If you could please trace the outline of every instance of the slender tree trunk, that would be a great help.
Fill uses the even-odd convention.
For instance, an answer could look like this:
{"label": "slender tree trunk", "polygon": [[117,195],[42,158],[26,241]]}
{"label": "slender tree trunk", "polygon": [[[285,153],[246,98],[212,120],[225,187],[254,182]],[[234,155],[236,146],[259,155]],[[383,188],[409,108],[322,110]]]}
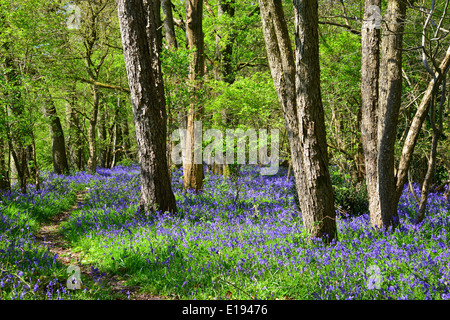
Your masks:
{"label": "slender tree trunk", "polygon": [[71,102],[67,104],[66,110],[68,126],[69,130],[68,129],[69,135],[67,141],[69,159],[68,159],[70,167],[75,168],[79,170],[83,170],[85,164],[84,153],[85,141],[83,137],[83,132],[80,126],[80,122],[75,108],[75,96],[73,96]]}
{"label": "slender tree trunk", "polygon": [[395,202],[396,185],[394,167],[395,145],[399,113],[401,104],[402,82],[402,50],[403,34],[406,11],[406,0],[389,0],[386,15],[388,19],[383,33],[380,56],[380,67],[378,113],[378,190],[380,205],[380,210],[376,213],[376,218],[371,220],[377,222],[373,226],[377,228],[391,226],[395,228],[398,224],[397,204]]}
{"label": "slender tree trunk", "polygon": [[439,87],[442,81],[442,76],[446,70],[450,67],[450,46],[447,50],[446,55],[439,66],[441,72],[440,74],[436,73],[436,84],[433,79],[430,82],[411,123],[403,147],[396,178],[396,197],[395,202],[398,204],[400,198],[407,179],[408,172],[414,151],[420,131],[420,130],[428,112],[431,100],[434,93],[433,88],[435,87]]}
{"label": "slender tree trunk", "polygon": [[191,87],[191,101],[187,118],[187,128],[186,151],[187,157],[184,167],[184,189],[192,189],[197,192],[201,191],[203,187],[203,163],[195,163],[194,154],[195,143],[194,143],[195,121],[201,121],[203,110],[199,102],[198,91],[201,87],[204,71],[204,39],[202,25],[203,4],[202,0],[191,0],[187,2],[187,23],[186,30],[189,50],[193,50],[190,58],[189,73],[189,80]]}
{"label": "slender tree trunk", "polygon": [[[25,137],[32,129],[28,128],[22,123],[23,113],[23,105],[22,96],[19,88],[21,85],[21,76],[17,67],[11,54],[7,54],[4,60],[4,66],[7,71],[5,74],[5,79],[12,88],[6,94],[11,115],[16,118],[16,123],[13,127],[8,127],[6,134],[7,134],[8,143],[14,162],[18,177],[18,182],[22,193],[26,193],[28,169],[27,155],[25,141]],[[2,45],[7,53],[9,50],[8,43]]]}
{"label": "slender tree trunk", "polygon": [[[172,4],[171,0],[162,0],[161,4],[164,17],[164,21],[163,24],[164,28],[167,47],[170,51],[176,51],[178,47],[175,31],[174,25],[172,8],[173,4]],[[171,109],[171,103],[167,103],[168,123],[168,127],[169,131],[168,133],[167,152],[167,156],[169,172],[171,174],[172,163],[172,159],[171,155],[174,145],[171,137],[171,133],[175,124],[173,115],[173,111]],[[169,81],[173,81],[178,82],[176,73],[169,76]],[[173,92],[168,92],[169,97]],[[176,91],[179,89],[175,87],[174,90]]]}
{"label": "slender tree trunk", "polygon": [[[236,36],[234,30],[226,30],[231,33],[228,37],[223,30],[224,29],[219,27],[216,31],[216,36],[215,40],[216,44],[215,53],[215,62],[213,67],[214,71],[214,79],[218,81],[223,81],[229,84],[235,83],[235,75],[233,71],[232,59],[233,51],[233,44]],[[235,7],[234,9],[235,0],[220,0],[218,5],[217,16],[219,20],[223,15],[227,15],[231,18],[233,18],[235,14]],[[224,167],[227,164],[217,163],[212,164],[212,173],[222,175],[224,172]],[[222,114],[222,122],[225,126],[229,123],[230,119],[225,108],[220,111]],[[227,39],[225,43],[223,39]]]}
{"label": "slender tree trunk", "polygon": [[173,7],[171,0],[162,0],[161,2],[163,14],[165,16],[164,20],[164,24],[165,36],[166,40],[169,50],[176,50],[178,46],[176,37],[175,32],[173,18],[172,5]]}
{"label": "slender tree trunk", "polygon": [[4,140],[1,136],[2,132],[0,132],[0,191],[9,190],[10,188],[9,172],[6,160],[5,160],[8,155],[9,155],[7,151],[8,149],[7,145]]}
{"label": "slender tree trunk", "polygon": [[[378,103],[379,87],[378,83],[379,77],[380,29],[376,28],[369,28],[364,22],[361,34],[362,47],[361,70],[361,96],[362,100],[361,111],[361,137],[364,154],[366,178],[366,182],[369,200],[369,206],[371,226],[381,225],[380,205],[378,193]],[[366,0],[364,20],[367,21],[371,12],[367,9],[373,5],[381,7],[381,0]]]}
{"label": "slender tree trunk", "polygon": [[89,173],[96,173],[97,167],[97,151],[96,130],[98,113],[99,103],[99,93],[98,89],[96,85],[92,85],[92,88],[91,88],[93,96],[93,104],[89,121],[88,135],[89,153],[88,163],[87,165]]}
{"label": "slender tree trunk", "polygon": [[30,146],[31,151],[30,158],[31,159],[33,160],[33,176],[36,190],[40,190],[40,176],[39,178],[40,172],[37,161],[36,147],[35,140],[33,132],[31,132],[31,135],[32,143]]}
{"label": "slender tree trunk", "polygon": [[153,3],[152,4],[152,8],[154,16],[154,27],[152,27],[156,35],[155,41],[157,42],[158,52],[159,53],[161,52],[162,48],[162,37],[163,39],[162,32],[162,28],[161,7],[161,0],[144,0],[144,4],[145,6],[145,1]]}
{"label": "slender tree trunk", "polygon": [[69,167],[67,159],[66,151],[66,147],[64,135],[60,119],[58,115],[52,98],[47,87],[47,93],[48,97],[47,102],[45,105],[45,109],[46,115],[49,120],[49,126],[51,134],[52,140],[52,157],[54,172],[57,174],[69,174]]}
{"label": "slender tree trunk", "polygon": [[118,13],[124,52],[124,56],[132,102],[141,171],[141,197],[139,206],[142,211],[152,211],[157,210],[175,212],[176,208],[175,198],[171,188],[166,156],[166,113],[165,106],[160,99],[161,95],[157,92],[158,88],[164,90],[162,77],[158,77],[158,71],[154,69],[157,52],[155,52],[151,44],[155,42],[156,32],[150,32],[151,39],[147,39],[146,27],[148,18],[150,25],[155,25],[155,16],[149,5],[146,18],[146,9],[142,0],[118,0]]}
{"label": "slender tree trunk", "polygon": [[106,116],[106,106],[104,102],[103,104],[102,102],[100,110],[99,108],[98,127],[98,156],[99,166],[103,168],[107,168],[108,166],[108,146],[107,139]]}
{"label": "slender tree trunk", "polygon": [[[235,79],[235,75],[233,71],[232,59],[233,51],[233,42],[236,36],[234,33],[234,30],[229,31],[232,33],[226,43],[220,43],[220,39],[216,39],[216,42],[219,41],[219,52],[218,56],[219,66],[219,79],[229,84],[234,83]],[[234,9],[235,0],[220,0],[218,7],[218,17],[227,14],[231,18],[233,18],[235,14],[235,7]]]}

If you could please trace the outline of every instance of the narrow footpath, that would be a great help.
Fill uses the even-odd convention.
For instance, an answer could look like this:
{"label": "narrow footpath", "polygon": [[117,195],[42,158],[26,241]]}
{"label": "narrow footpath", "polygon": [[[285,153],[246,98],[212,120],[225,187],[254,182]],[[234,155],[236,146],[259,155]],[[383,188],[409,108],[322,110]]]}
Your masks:
{"label": "narrow footpath", "polygon": [[[39,230],[36,235],[36,239],[49,248],[52,253],[57,255],[57,260],[66,266],[75,265],[79,267],[81,273],[90,279],[91,269],[91,265],[82,264],[82,252],[72,252],[69,244],[60,232],[60,225],[70,217],[72,211],[79,209],[84,201],[84,196],[85,192],[77,192],[75,204],[71,208],[52,217],[51,220],[41,225]],[[123,293],[126,300],[128,291],[129,297],[132,300],[164,300],[168,298],[164,297],[147,294],[138,293],[139,287],[125,286],[125,280],[120,280],[117,275],[106,274],[106,275],[103,281],[105,288],[110,288],[113,294],[118,296],[118,299],[124,299],[119,297],[119,293]]]}

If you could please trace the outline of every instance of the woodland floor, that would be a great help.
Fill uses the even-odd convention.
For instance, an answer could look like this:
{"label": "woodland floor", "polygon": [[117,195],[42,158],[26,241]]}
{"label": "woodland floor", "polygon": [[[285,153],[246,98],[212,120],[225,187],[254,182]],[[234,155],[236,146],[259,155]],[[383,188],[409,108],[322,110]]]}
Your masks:
{"label": "woodland floor", "polygon": [[[60,225],[69,218],[72,211],[76,210],[83,204],[85,192],[78,192],[75,204],[69,209],[51,217],[50,221],[42,224],[36,235],[36,239],[44,245],[47,246],[52,253],[57,255],[57,260],[68,267],[71,265],[78,265],[82,274],[90,277],[91,271],[91,265],[87,264],[83,264],[83,256],[81,252],[72,252],[71,247],[60,232]],[[139,292],[139,287],[135,286],[124,286],[125,280],[116,275],[106,274],[105,278],[106,286],[110,289],[112,294],[116,294],[125,292],[129,292],[130,298],[132,300],[166,300],[171,298],[159,296]]]}

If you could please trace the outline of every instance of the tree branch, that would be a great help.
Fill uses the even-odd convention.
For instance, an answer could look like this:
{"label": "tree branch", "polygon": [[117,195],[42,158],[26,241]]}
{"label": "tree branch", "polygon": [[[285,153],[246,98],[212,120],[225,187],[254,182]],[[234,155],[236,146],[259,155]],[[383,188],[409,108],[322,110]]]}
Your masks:
{"label": "tree branch", "polygon": [[78,80],[82,82],[92,84],[102,88],[119,91],[123,92],[130,93],[130,89],[119,86],[108,84],[103,83],[93,80],[82,78],[76,78],[76,80]]}
{"label": "tree branch", "polygon": [[361,35],[361,32],[352,28],[350,25],[345,25],[333,22],[327,21],[320,21],[317,23],[322,24],[324,24],[336,26],[344,28],[348,30],[352,33],[357,35]]}

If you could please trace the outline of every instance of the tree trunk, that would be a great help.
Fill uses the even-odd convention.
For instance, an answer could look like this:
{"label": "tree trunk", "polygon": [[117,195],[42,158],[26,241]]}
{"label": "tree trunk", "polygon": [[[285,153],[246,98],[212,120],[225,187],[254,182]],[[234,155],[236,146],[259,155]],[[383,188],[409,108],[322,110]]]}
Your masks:
{"label": "tree trunk", "polygon": [[102,106],[99,110],[98,125],[98,158],[99,166],[103,168],[108,168],[108,151],[109,147],[107,141],[107,137],[106,114],[106,104],[102,102]]}
{"label": "tree trunk", "polygon": [[69,133],[67,141],[69,161],[70,168],[75,168],[79,170],[83,170],[85,165],[84,148],[85,145],[84,134],[80,126],[80,122],[75,108],[75,96],[73,96],[71,102],[67,104],[66,111],[69,130],[68,131]]}
{"label": "tree trunk", "polygon": [[[381,217],[378,213],[380,212],[380,205],[378,193],[378,102],[379,88],[378,84],[379,76],[379,63],[380,29],[374,28],[370,28],[365,24],[363,24],[361,35],[362,46],[361,69],[361,110],[361,137],[364,153],[366,180],[369,202],[369,208],[371,221],[371,225],[374,226],[381,224]],[[368,10],[369,6],[375,5],[381,7],[381,0],[365,0],[365,11],[364,20],[367,21],[369,16],[372,12]]]}
{"label": "tree trunk", "polygon": [[165,36],[167,44],[169,50],[176,50],[178,46],[177,43],[174,26],[172,8],[172,4],[171,0],[161,0],[162,10],[165,17],[164,20],[164,24]]}
{"label": "tree trunk", "polygon": [[184,189],[192,189],[197,192],[201,191],[203,187],[203,163],[196,163],[194,155],[195,141],[194,136],[195,128],[194,121],[201,121],[203,110],[199,102],[198,91],[201,87],[202,80],[204,73],[204,40],[202,26],[202,22],[203,4],[202,0],[192,0],[187,2],[187,23],[186,30],[189,50],[193,50],[191,54],[189,68],[189,80],[191,87],[191,101],[187,118],[186,160],[184,166]]}
{"label": "tree trunk", "polygon": [[[402,43],[405,17],[406,13],[406,0],[389,0],[386,15],[386,22],[383,26],[383,34],[380,51],[380,35],[377,28],[364,23],[362,29],[362,77],[361,84],[362,106],[362,118],[361,129],[366,169],[366,180],[369,196],[369,205],[371,225],[376,229],[391,227],[395,228],[398,224],[397,204],[395,200],[396,195],[395,166],[394,160],[395,152],[394,148],[396,139],[399,112],[401,104],[402,80]],[[380,1],[366,0],[365,5],[365,21],[375,12],[368,10],[371,5],[380,6]]]}
{"label": "tree trunk", "polygon": [[[175,31],[174,24],[172,8],[173,4],[172,4],[171,0],[162,0],[161,3],[162,9],[164,16],[164,22],[163,22],[167,47],[171,51],[176,51],[178,47]],[[171,137],[171,133],[173,129],[175,123],[174,122],[173,112],[171,109],[171,103],[167,104],[168,122],[168,129],[169,129],[167,145],[167,156],[169,172],[171,175],[172,165],[173,167],[171,154],[174,146],[174,143]],[[169,81],[173,81],[177,82],[177,74],[173,74],[167,75],[166,73],[166,77],[169,77]],[[175,86],[174,90],[176,91],[179,89]],[[169,96],[173,93],[169,92],[167,96]]]}
{"label": "tree trunk", "polygon": [[320,88],[319,46],[318,37],[318,5],[317,1],[294,0],[296,45],[296,99],[298,111],[301,154],[302,158],[303,184],[303,193],[299,198],[306,226],[309,232],[316,237],[328,236],[330,240],[334,238],[337,231],[336,226],[333,190],[328,168],[328,157],[324,113]]}
{"label": "tree trunk", "polygon": [[398,204],[400,198],[403,191],[403,188],[406,182],[408,172],[420,130],[428,112],[431,99],[433,95],[433,89],[434,87],[438,88],[443,80],[443,74],[450,66],[450,46],[447,50],[446,55],[439,66],[441,72],[435,74],[436,78],[436,83],[433,78],[430,82],[411,123],[403,147],[396,178],[396,203]]}
{"label": "tree trunk", "polygon": [[98,113],[99,103],[99,93],[98,89],[96,85],[92,85],[92,88],[91,88],[93,96],[93,104],[89,121],[88,135],[89,153],[88,163],[87,165],[89,173],[95,174],[97,169],[97,152],[96,129]]}
{"label": "tree trunk", "polygon": [[49,120],[49,126],[51,134],[52,142],[52,157],[54,172],[57,174],[69,174],[69,167],[67,159],[65,141],[64,134],[59,116],[58,115],[53,100],[47,87],[46,87],[48,98],[45,105],[45,109],[46,115]]}
{"label": "tree trunk", "polygon": [[322,238],[326,244],[337,238],[333,193],[329,175],[324,122],[320,90],[320,75],[318,55],[317,20],[317,1],[306,2],[300,1],[294,1],[296,36],[295,43],[296,51],[295,60],[282,7],[281,0],[259,0],[262,24],[269,64],[275,87],[282,107],[291,151],[292,163],[304,226],[311,238]]}
{"label": "tree trunk", "polygon": [[40,172],[37,161],[36,147],[35,140],[33,132],[31,132],[31,138],[32,142],[29,149],[30,149],[30,154],[29,159],[33,161],[33,168],[32,173],[35,184],[35,186],[36,190],[40,190]]}
{"label": "tree trunk", "polygon": [[370,220],[375,222],[374,227],[379,228],[382,226],[387,227],[391,226],[395,228],[398,224],[397,204],[395,202],[395,193],[396,189],[394,156],[399,112],[401,104],[402,82],[402,48],[404,24],[406,12],[406,0],[389,0],[386,16],[390,18],[387,20],[386,27],[383,31],[380,56],[380,66],[378,114],[378,193],[380,204],[380,210],[371,214],[377,216]]}
{"label": "tree trunk", "polygon": [[[220,43],[220,37],[219,40],[218,56],[219,66],[219,80],[223,81],[229,84],[235,83],[235,76],[233,70],[232,62],[233,48],[233,42],[236,36],[233,29],[229,31],[232,33],[226,43]],[[233,18],[235,14],[235,7],[234,9],[235,0],[220,0],[218,8],[218,17],[226,13],[231,18]],[[217,37],[216,40],[217,43]]]}
{"label": "tree trunk", "polygon": [[9,171],[7,166],[6,157],[7,156],[9,155],[7,151],[7,145],[1,135],[4,133],[0,132],[0,192],[2,191],[9,190],[10,188]]}
{"label": "tree trunk", "polygon": [[[136,137],[141,168],[141,195],[139,207],[141,211],[153,211],[157,210],[175,212],[176,208],[175,198],[171,188],[171,183],[167,166],[166,151],[166,110],[162,100],[153,98],[162,96],[156,91],[159,89],[164,90],[162,78],[157,76],[158,72],[153,69],[156,53],[151,45],[155,41],[156,33],[151,31],[151,39],[147,39],[145,7],[141,0],[118,0],[118,13],[127,72],[136,130]],[[155,15],[150,9],[148,15],[149,22],[155,22]]]}

